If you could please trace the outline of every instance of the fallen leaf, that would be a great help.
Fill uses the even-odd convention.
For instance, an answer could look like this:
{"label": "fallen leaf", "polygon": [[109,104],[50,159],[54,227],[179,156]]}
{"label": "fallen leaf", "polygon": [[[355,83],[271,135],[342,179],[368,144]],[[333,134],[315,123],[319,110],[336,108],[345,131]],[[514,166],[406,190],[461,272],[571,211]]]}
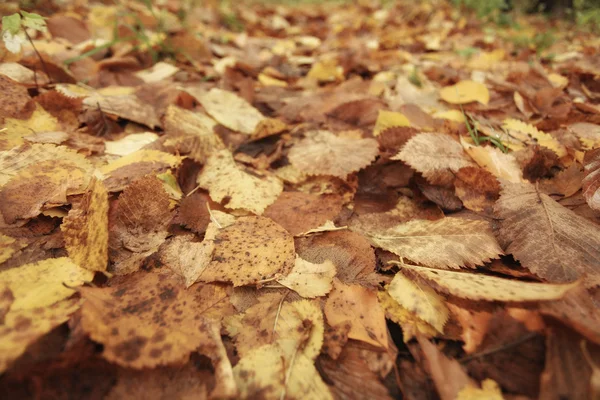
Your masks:
{"label": "fallen leaf", "polygon": [[404,114],[397,112],[390,111],[380,110],[378,115],[373,133],[375,137],[379,136],[382,132],[390,128],[397,127],[407,127],[411,125],[409,120]]}
{"label": "fallen leaf", "polygon": [[64,218],[61,227],[65,241],[65,247],[71,259],[78,265],[92,271],[105,271],[108,263],[108,194],[102,183],[96,179],[92,179],[88,191],[84,194],[79,202],[75,204],[69,212],[68,216]]}
{"label": "fallen leaf", "polygon": [[198,93],[197,91],[189,89],[185,90],[197,99],[209,115],[222,125],[234,131],[250,135],[254,132],[257,126],[265,117],[255,108],[245,100],[231,92],[213,87],[210,91],[203,93]]}
{"label": "fallen leaf", "polygon": [[442,270],[397,263],[401,267],[415,273],[429,282],[434,283],[433,287],[442,292],[458,297],[473,300],[516,302],[544,301],[561,299],[567,292],[577,286],[579,282],[567,284],[553,284],[519,281],[480,274]]}
{"label": "fallen leaf", "polygon": [[288,158],[294,167],[309,175],[330,175],[345,179],[349,173],[355,172],[369,165],[375,158],[378,153],[378,143],[373,139],[356,139],[340,137],[328,131],[312,131],[307,133],[305,138],[298,143],[289,151]]}
{"label": "fallen leaf", "polygon": [[120,156],[125,156],[135,152],[152,143],[158,139],[158,135],[151,132],[146,132],[142,133],[130,134],[119,140],[111,141],[107,141],[105,144],[105,153]]}
{"label": "fallen leaf", "polygon": [[204,272],[200,275],[199,280],[204,282],[221,281],[231,282],[236,286],[255,284],[261,281],[286,275],[294,266],[294,244],[292,236],[280,226],[267,218],[261,217],[241,217],[231,225],[220,230],[215,239],[216,244],[211,262]]}
{"label": "fallen leaf", "polygon": [[227,150],[222,150],[211,155],[207,161],[197,181],[200,186],[208,190],[211,198],[216,202],[229,201],[224,206],[234,209],[245,209],[260,215],[271,204],[276,200],[283,190],[283,183],[277,178],[269,174],[259,175],[255,172],[248,172],[236,163],[231,153]]}
{"label": "fallen leaf", "polygon": [[455,400],[503,400],[502,392],[499,387],[495,380],[487,379],[482,382],[482,387],[480,388],[468,385],[461,390]]}
{"label": "fallen leaf", "polygon": [[391,320],[402,327],[403,339],[405,343],[416,337],[418,333],[428,338],[437,336],[440,333],[435,328],[399,303],[386,291],[380,291],[378,294],[379,301],[386,314],[386,318]]}
{"label": "fallen leaf", "polygon": [[412,281],[399,272],[394,277],[387,289],[388,294],[401,306],[408,311],[440,332],[444,333],[444,328],[449,316],[449,311],[445,304],[445,300],[428,286]]}
{"label": "fallen leaf", "polygon": [[10,311],[29,310],[47,307],[69,297],[76,292],[74,288],[92,280],[94,273],[75,264],[67,257],[51,258],[36,263],[26,264],[19,267],[6,270],[0,272],[0,284],[4,284],[11,290],[14,297]]}
{"label": "fallen leaf", "polygon": [[586,152],[584,159],[584,173],[585,175],[582,182],[582,187],[583,195],[591,209],[600,210],[600,148]]}
{"label": "fallen leaf", "polygon": [[500,149],[490,146],[475,146],[472,141],[461,136],[460,139],[461,144],[467,153],[480,167],[484,168],[498,178],[516,183],[523,181],[522,172],[515,158],[512,154],[503,153]]}
{"label": "fallen leaf", "polygon": [[160,257],[162,262],[177,274],[184,278],[186,288],[196,283],[208,266],[212,258],[212,254],[215,246],[213,240],[205,240],[201,242],[197,242],[191,241],[189,236],[176,236],[160,248]]}
{"label": "fallen leaf", "polygon": [[327,59],[319,61],[313,64],[306,77],[322,82],[340,81],[344,79],[344,72],[343,67],[338,65],[335,59]]}
{"label": "fallen leaf", "polygon": [[368,238],[377,246],[418,263],[437,268],[459,268],[463,266],[473,268],[501,255],[502,251],[495,239],[487,221],[471,220],[453,217],[446,217],[437,221],[419,220],[414,220],[386,229],[365,232]]}
{"label": "fallen leaf", "polygon": [[3,127],[6,131],[2,133],[0,140],[0,150],[9,150],[24,143],[24,137],[28,136],[34,133],[60,130],[60,126],[57,119],[46,111],[40,106],[36,104],[36,108],[28,119],[5,118]]}
{"label": "fallen leaf", "polygon": [[25,244],[14,238],[9,236],[4,235],[0,233],[0,264],[1,264],[10,259],[12,256],[14,254],[22,248],[26,246]]}
{"label": "fallen leaf", "polygon": [[[531,125],[515,119],[508,119],[504,121],[503,127],[511,137],[523,143],[530,144],[537,144],[547,148],[556,153],[558,157],[563,157],[567,155],[565,147],[556,139],[550,135],[537,129]],[[512,149],[519,150],[521,145],[513,146],[511,141],[507,141],[507,146]]]}
{"label": "fallen leaf", "polygon": [[455,172],[464,167],[473,166],[469,158],[464,152],[462,146],[450,136],[442,133],[421,133],[411,138],[397,155],[391,158],[394,160],[399,160],[403,161],[425,176],[429,180],[435,177],[436,172],[443,171],[448,169]]}
{"label": "fallen leaf", "polygon": [[277,280],[278,283],[293,290],[303,297],[308,298],[313,298],[326,295],[332,288],[332,280],[336,273],[336,267],[329,259],[320,264],[311,263],[296,256],[295,264],[290,273],[286,276]]}
{"label": "fallen leaf", "polygon": [[465,167],[456,172],[455,189],[456,194],[461,200],[466,209],[479,212],[484,211],[491,214],[492,209],[495,202],[499,197],[500,185],[494,176],[485,169],[473,167]]}
{"label": "fallen leaf", "polygon": [[500,199],[496,203],[494,211],[500,222],[497,235],[507,254],[511,254],[527,269],[550,282],[569,282],[584,277],[585,285],[596,283],[600,274],[600,227],[562,206],[530,184],[505,184],[502,190]]}
{"label": "fallen leaf", "polygon": [[329,324],[334,326],[345,321],[349,321],[352,325],[347,337],[368,343],[378,347],[387,348],[388,343],[387,328],[385,322],[385,314],[378,301],[377,294],[374,290],[365,288],[359,285],[347,285],[336,279],[335,278],[332,292],[328,297],[324,307],[324,312]]}
{"label": "fallen leaf", "polygon": [[486,86],[481,83],[469,80],[463,80],[454,85],[445,87],[440,90],[440,97],[445,101],[452,104],[465,104],[477,101],[482,104],[486,105],[489,103],[490,95]]}
{"label": "fallen leaf", "polygon": [[94,340],[103,344],[103,357],[112,362],[125,367],[138,369],[185,362],[193,351],[211,339],[209,328],[211,324],[220,324],[221,319],[230,313],[231,307],[226,300],[228,294],[225,288],[217,285],[197,285],[187,290],[178,285],[177,280],[171,279],[165,274],[153,273],[138,273],[128,279],[113,283],[112,287],[100,288],[83,288],[80,293],[86,301],[82,308],[82,325],[84,330]]}

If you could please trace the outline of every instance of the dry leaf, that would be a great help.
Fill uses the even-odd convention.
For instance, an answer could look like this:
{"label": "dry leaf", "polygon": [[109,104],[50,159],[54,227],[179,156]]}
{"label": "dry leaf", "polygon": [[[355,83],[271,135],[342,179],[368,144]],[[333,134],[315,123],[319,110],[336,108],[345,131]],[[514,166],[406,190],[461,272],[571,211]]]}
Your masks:
{"label": "dry leaf", "polygon": [[158,139],[158,135],[151,132],[145,132],[143,133],[130,134],[119,140],[111,141],[107,141],[105,144],[105,153],[108,154],[120,156],[124,156],[135,152],[152,143]]}
{"label": "dry leaf", "polygon": [[550,282],[570,282],[584,276],[586,284],[597,282],[600,274],[600,227],[562,206],[547,195],[540,192],[535,186],[528,184],[505,184],[494,210],[500,221],[497,235],[506,252],[513,255],[527,269]]}
{"label": "dry leaf", "polygon": [[296,256],[295,264],[290,273],[286,276],[277,280],[278,283],[293,290],[303,297],[308,298],[313,298],[326,295],[332,288],[332,280],[336,273],[336,267],[329,259],[320,264],[311,263]]}
{"label": "dry leaf", "polygon": [[222,150],[210,156],[197,180],[198,184],[209,191],[211,199],[217,202],[227,201],[225,206],[232,209],[243,209],[251,211],[257,214],[262,214],[267,206],[274,202],[283,190],[283,183],[277,178],[270,175],[258,175],[257,171],[248,172],[236,163],[231,153],[227,150]]}
{"label": "dry leaf", "polygon": [[345,179],[349,173],[355,172],[369,165],[375,158],[378,153],[378,143],[373,139],[356,139],[340,137],[328,131],[313,131],[306,134],[307,136],[293,147],[288,154],[288,158],[293,166],[309,175],[330,175]]}
{"label": "dry leaf", "polygon": [[582,185],[583,195],[591,209],[600,210],[600,148],[586,152],[584,159],[584,169],[585,177],[583,178]]}
{"label": "dry leaf", "polygon": [[481,83],[469,80],[461,81],[454,85],[445,87],[440,90],[440,97],[447,102],[453,104],[464,104],[476,101],[482,104],[486,105],[489,103],[490,95],[486,86]]}
{"label": "dry leaf", "polygon": [[499,198],[500,185],[494,176],[485,169],[473,167],[465,167],[456,172],[455,189],[456,194],[461,200],[465,207],[470,210],[480,212],[484,211],[491,214],[492,209],[495,202]]}
{"label": "dry leaf", "polygon": [[213,285],[197,285],[187,290],[183,288],[173,279],[164,274],[152,273],[138,273],[128,279],[113,283],[112,287],[102,288],[85,288],[81,290],[82,297],[86,300],[82,308],[82,326],[92,339],[104,345],[103,356],[108,360],[122,366],[139,369],[184,362],[188,359],[190,353],[198,348],[201,344],[211,341],[210,324],[220,324],[221,319],[231,312],[231,306],[225,300],[228,294],[224,287]]}
{"label": "dry leaf", "polygon": [[285,275],[293,268],[295,256],[293,239],[289,233],[268,218],[260,217],[241,217],[231,225],[220,230],[215,239],[215,247],[211,262],[198,279],[203,282],[222,281],[232,282],[236,286],[255,284],[261,281]]}
{"label": "dry leaf", "polygon": [[412,313],[421,320],[432,326],[439,332],[444,332],[444,328],[449,316],[449,311],[445,304],[445,300],[428,286],[412,281],[399,272],[397,273],[387,289],[388,294],[401,306],[408,311]]}
{"label": "dry leaf", "polygon": [[386,317],[401,326],[403,334],[403,339],[405,343],[416,337],[418,333],[428,338],[437,336],[439,333],[435,328],[397,302],[388,292],[380,291],[378,294],[379,301],[386,313]]}
{"label": "dry leaf", "polygon": [[499,386],[495,381],[490,379],[487,379],[482,382],[482,388],[478,388],[470,385],[468,385],[461,390],[455,400],[503,400],[504,398],[501,391]]}
{"label": "dry leaf", "polygon": [[561,299],[567,292],[577,286],[579,282],[568,284],[551,284],[519,281],[512,279],[505,279],[481,274],[442,270],[397,263],[401,267],[415,273],[429,282],[433,282],[436,289],[457,297],[474,300],[517,302],[544,301]]}
{"label": "dry leaf", "polygon": [[0,264],[1,264],[10,259],[15,253],[27,245],[18,240],[9,236],[4,235],[0,233]]}
{"label": "dry leaf", "polygon": [[390,228],[365,232],[369,239],[377,246],[418,263],[437,268],[458,268],[465,266],[473,268],[499,256],[502,252],[487,222],[478,220],[470,220],[453,217],[447,217],[436,221],[420,220],[413,220]]}
{"label": "dry leaf", "polygon": [[428,179],[434,178],[437,172],[449,169],[455,172],[464,167],[473,166],[469,158],[464,152],[462,146],[450,136],[442,133],[421,133],[411,138],[397,155],[391,158],[394,160],[401,160],[408,164],[416,170],[420,172]]}
{"label": "dry leaf", "polygon": [[484,168],[498,178],[511,182],[517,183],[523,181],[522,172],[515,158],[512,154],[503,153],[500,149],[492,146],[475,146],[472,141],[461,136],[460,141],[466,152],[480,167]]}
{"label": "dry leaf", "polygon": [[378,347],[387,348],[388,343],[387,328],[385,322],[385,314],[378,301],[376,291],[357,285],[347,285],[336,279],[334,281],[334,289],[328,297],[324,307],[324,312],[329,324],[334,326],[349,320],[352,326],[347,337],[368,343]]}
{"label": "dry leaf", "polygon": [[[533,126],[515,119],[508,119],[504,121],[503,127],[512,138],[527,144],[537,144],[547,148],[555,152],[559,158],[567,155],[565,147],[556,139],[550,135],[539,130]],[[512,145],[513,141],[509,141],[505,144],[512,149],[518,150],[523,146],[519,143],[518,145]]]}
{"label": "dry leaf", "polygon": [[88,189],[79,202],[73,206],[68,215],[63,220],[61,227],[65,241],[65,247],[71,259],[78,265],[92,271],[105,271],[108,263],[108,194],[101,181],[93,179]]}
{"label": "dry leaf", "polygon": [[378,115],[373,133],[375,137],[379,136],[382,132],[390,128],[399,127],[407,127],[411,125],[409,120],[403,113],[381,110],[380,110]]}
{"label": "dry leaf", "polygon": [[188,288],[196,282],[207,268],[212,258],[212,254],[215,246],[213,240],[206,240],[202,242],[195,242],[191,240],[190,236],[177,236],[161,247],[160,252],[161,261],[178,275],[184,278],[185,284]]}
{"label": "dry leaf", "polygon": [[3,129],[5,130],[0,137],[0,150],[9,150],[24,143],[24,137],[28,136],[35,133],[60,130],[60,126],[57,119],[43,109],[40,105],[36,105],[36,108],[28,119],[5,118]]}

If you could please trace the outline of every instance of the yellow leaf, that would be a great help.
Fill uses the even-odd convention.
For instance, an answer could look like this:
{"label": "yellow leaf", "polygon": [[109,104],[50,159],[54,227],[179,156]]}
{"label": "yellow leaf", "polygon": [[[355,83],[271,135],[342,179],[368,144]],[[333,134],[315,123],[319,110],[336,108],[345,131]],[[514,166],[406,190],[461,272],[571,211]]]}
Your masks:
{"label": "yellow leaf", "polygon": [[19,146],[24,143],[24,137],[35,133],[60,130],[60,126],[57,119],[43,109],[40,105],[36,103],[36,108],[32,114],[28,119],[23,120],[12,118],[5,118],[5,122],[3,127],[5,130],[0,136],[0,150],[7,150]]}
{"label": "yellow leaf", "polygon": [[459,268],[463,266],[474,267],[498,257],[502,252],[493,234],[487,221],[462,219],[454,217],[446,217],[435,221],[425,220],[413,220],[382,229],[367,229],[365,234],[375,245],[391,252],[419,263],[438,268]]}
{"label": "yellow leaf", "polygon": [[304,355],[297,352],[295,348],[289,345],[285,347],[285,343],[278,342],[273,344],[268,344],[253,350],[239,361],[234,368],[234,376],[240,392],[240,398],[250,398],[283,399],[288,398],[310,400],[334,400],[328,386],[323,381],[312,361]]}
{"label": "yellow leaf", "polygon": [[320,82],[327,82],[340,81],[344,79],[344,72],[343,67],[339,66],[338,65],[335,59],[327,59],[329,60],[324,60],[314,63],[308,73],[307,77],[316,80]]}
{"label": "yellow leaf", "polygon": [[332,289],[332,280],[336,273],[335,265],[329,260],[319,264],[309,262],[296,255],[295,264],[291,272],[283,278],[277,280],[277,282],[295,291],[304,298],[312,298],[326,295]]}
{"label": "yellow leaf", "polygon": [[231,153],[227,150],[222,150],[211,155],[205,165],[197,181],[200,186],[208,190],[212,200],[219,202],[226,198],[230,199],[226,206],[232,209],[244,209],[261,215],[267,206],[273,203],[283,190],[283,184],[279,179],[271,175],[257,176],[258,172],[249,173],[235,162]]}
{"label": "yellow leaf", "polygon": [[232,92],[216,88],[214,88],[207,92],[201,92],[191,89],[186,89],[186,91],[200,102],[208,114],[222,125],[234,131],[250,135],[254,132],[259,122],[265,118],[261,113],[244,99]]}
{"label": "yellow leaf", "polygon": [[345,179],[349,173],[355,172],[369,165],[377,157],[379,145],[376,140],[370,138],[366,139],[355,139],[336,136],[332,132],[320,130],[306,133],[306,137],[294,146],[290,151],[288,155],[291,164],[299,170],[310,175],[330,175]]}
{"label": "yellow leaf", "polygon": [[380,110],[377,118],[373,134],[374,136],[378,136],[385,130],[392,127],[399,127],[410,126],[410,122],[406,116],[401,113],[383,110]]}
{"label": "yellow leaf", "polygon": [[469,68],[479,70],[488,70],[493,69],[497,66],[500,61],[504,60],[506,53],[503,49],[497,49],[490,52],[482,52],[476,56],[470,59],[466,66]]}
{"label": "yellow leaf", "polygon": [[389,295],[389,293],[381,290],[378,294],[379,301],[386,313],[386,317],[391,320],[400,325],[402,329],[404,342],[406,343],[412,339],[418,334],[420,334],[428,338],[437,336],[440,333],[432,326],[401,305]]}
{"label": "yellow leaf", "polygon": [[569,83],[569,79],[559,74],[555,73],[552,73],[548,74],[548,79],[556,89],[557,88],[563,89],[567,87]]}
{"label": "yellow leaf", "polygon": [[584,150],[591,150],[600,147],[600,125],[591,123],[583,122],[579,122],[569,126],[569,130],[577,135],[583,146]]}
{"label": "yellow leaf", "polygon": [[49,259],[14,268],[0,272],[0,282],[8,286],[13,293],[15,299],[10,310],[29,310],[51,305],[72,295],[76,291],[70,287],[79,286],[93,279],[94,273],[78,266],[66,257]]}
{"label": "yellow leaf", "polygon": [[402,263],[396,263],[403,268],[414,272],[429,281],[435,283],[435,287],[442,291],[458,297],[473,300],[501,301],[510,302],[544,301],[561,299],[568,291],[579,285],[578,281],[567,284],[554,284],[518,281],[513,279],[506,279],[482,274],[442,270],[410,265]]}
{"label": "yellow leaf", "polygon": [[487,87],[481,83],[469,80],[463,80],[454,85],[445,87],[440,90],[440,97],[447,102],[453,104],[464,104],[476,101],[480,102],[482,104],[487,105],[490,97]]}
{"label": "yellow leaf", "polygon": [[143,133],[130,134],[119,140],[105,142],[105,153],[114,155],[123,156],[130,154],[141,149],[145,146],[157,140],[159,136],[151,132],[145,132]]}
{"label": "yellow leaf", "polygon": [[399,271],[388,286],[387,291],[391,297],[403,307],[433,327],[440,332],[444,332],[444,326],[448,319],[450,314],[443,298],[429,287],[420,283],[412,281],[406,277]]}
{"label": "yellow leaf", "polygon": [[75,204],[69,212],[68,216],[64,218],[61,227],[65,241],[65,247],[71,259],[78,265],[92,271],[105,271],[108,264],[108,213],[109,209],[108,196],[106,189],[100,181],[93,179],[87,192],[83,196],[79,203]]}
{"label": "yellow leaf", "polygon": [[269,86],[286,87],[288,86],[287,82],[285,81],[274,78],[264,73],[260,73],[258,76],[258,81],[265,86]]}
{"label": "yellow leaf", "polygon": [[449,111],[438,112],[433,114],[433,117],[438,118],[445,119],[456,122],[461,123],[465,123],[466,119],[464,113],[459,110],[447,110]]}
{"label": "yellow leaf", "polygon": [[46,305],[29,309],[11,309],[4,318],[4,324],[0,325],[0,373],[4,372],[11,364],[15,360],[25,352],[28,346],[45,334],[49,332],[54,328],[68,320],[70,316],[79,308],[82,303],[80,299],[70,299],[50,305]]}
{"label": "yellow leaf", "polygon": [[482,383],[482,389],[478,388],[468,385],[461,390],[458,394],[456,400],[503,400],[504,398],[501,391],[499,386],[494,380],[490,379],[485,379]]}
{"label": "yellow leaf", "polygon": [[17,251],[26,246],[25,244],[9,236],[4,235],[0,233],[0,264],[6,261]]}
{"label": "yellow leaf", "polygon": [[387,328],[385,322],[385,314],[378,301],[377,295],[376,291],[364,287],[356,284],[351,285],[347,285],[336,279],[334,281],[334,288],[328,297],[324,307],[324,312],[327,318],[329,325],[334,326],[348,320],[352,325],[347,337],[369,343],[378,347],[387,348],[388,342]]}
{"label": "yellow leaf", "polygon": [[463,147],[467,153],[480,167],[484,168],[498,178],[516,183],[523,181],[522,172],[515,158],[512,154],[507,154],[496,148],[491,146],[477,146],[469,139],[461,136],[460,140]]}
{"label": "yellow leaf", "polygon": [[[567,155],[566,148],[556,139],[552,136],[539,130],[533,126],[524,122],[514,119],[505,119],[503,126],[511,137],[528,144],[537,144],[552,150],[560,157],[563,157]],[[510,141],[506,144],[509,148],[518,150],[520,143],[515,146]]]}
{"label": "yellow leaf", "polygon": [[161,61],[155,64],[151,67],[141,71],[136,72],[135,75],[142,79],[145,83],[158,82],[168,79],[179,71],[179,68],[170,64]]}
{"label": "yellow leaf", "polygon": [[181,235],[175,237],[165,245],[161,246],[160,255],[162,263],[170,268],[177,274],[184,278],[186,287],[189,287],[196,282],[207,268],[211,260],[214,247],[214,242],[211,240],[205,240],[201,242],[192,242],[189,237]]}

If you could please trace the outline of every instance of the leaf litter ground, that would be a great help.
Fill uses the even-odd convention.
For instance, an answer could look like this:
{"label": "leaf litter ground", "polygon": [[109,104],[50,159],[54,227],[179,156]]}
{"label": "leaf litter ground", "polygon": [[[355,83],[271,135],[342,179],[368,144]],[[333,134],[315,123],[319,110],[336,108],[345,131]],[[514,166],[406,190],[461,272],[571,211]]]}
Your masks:
{"label": "leaf litter ground", "polygon": [[[46,17],[45,26],[35,15],[23,13],[23,21],[37,21],[28,41],[13,18],[8,20],[0,55],[0,389],[7,398],[166,399],[201,398],[332,399],[585,399],[600,396],[600,101],[598,36],[572,30],[566,22],[519,17],[509,27],[487,25],[446,5],[367,2],[297,6],[171,1],[161,6],[130,1],[117,4],[43,1],[34,10]],[[555,31],[551,45],[540,47],[535,35],[549,27]],[[6,15],[19,10],[12,2],[0,6]]]}

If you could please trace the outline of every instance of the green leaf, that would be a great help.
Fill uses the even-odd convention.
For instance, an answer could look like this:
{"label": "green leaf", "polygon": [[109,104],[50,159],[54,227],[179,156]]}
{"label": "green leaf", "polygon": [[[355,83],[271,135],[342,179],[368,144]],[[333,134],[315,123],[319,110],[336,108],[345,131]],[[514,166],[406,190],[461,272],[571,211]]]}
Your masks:
{"label": "green leaf", "polygon": [[25,11],[20,11],[23,16],[23,24],[25,27],[33,29],[39,31],[46,31],[46,25],[45,18],[38,14],[33,13],[29,13]]}
{"label": "green leaf", "polygon": [[10,32],[13,36],[17,34],[21,28],[21,17],[18,13],[12,14],[14,15],[6,16],[2,17],[2,32]]}

